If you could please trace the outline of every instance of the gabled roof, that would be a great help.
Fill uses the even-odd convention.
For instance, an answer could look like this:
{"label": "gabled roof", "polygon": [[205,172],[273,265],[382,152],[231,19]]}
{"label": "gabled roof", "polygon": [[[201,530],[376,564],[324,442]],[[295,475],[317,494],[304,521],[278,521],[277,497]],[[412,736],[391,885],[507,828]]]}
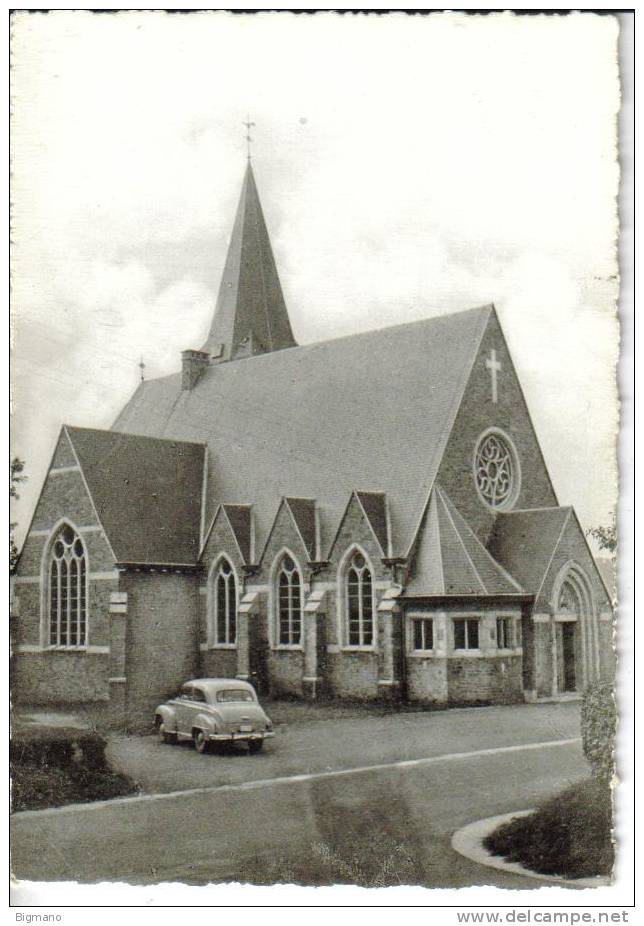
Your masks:
{"label": "gabled roof", "polygon": [[207,341],[202,350],[212,354],[215,359],[223,360],[291,347],[296,345],[292,332],[252,169],[248,162],[213,319]]}
{"label": "gabled roof", "polygon": [[497,515],[488,548],[492,556],[509,570],[521,583],[528,593],[537,594],[541,586],[553,555],[565,526],[572,514],[572,507],[554,507],[520,511],[501,512]]}
{"label": "gabled roof", "polygon": [[259,355],[245,360],[211,365],[193,389],[182,392],[180,374],[142,383],[113,426],[116,430],[208,443],[213,464],[213,505],[242,498],[253,504],[257,549],[262,549],[282,497],[316,498],[320,522],[320,558],[325,558],[353,487],[387,496],[393,555],[404,555],[411,546],[430,491],[483,334],[493,308],[489,306],[320,343]]}
{"label": "gabled roof", "polygon": [[286,497],[284,500],[290,511],[308,555],[310,561],[315,560],[317,555],[317,541],[316,516],[315,499]]}
{"label": "gabled roof", "polygon": [[184,565],[196,565],[199,552],[199,529],[205,446],[201,444],[66,426],[66,431],[76,456],[98,516],[114,552],[117,562]]}
{"label": "gabled roof", "polygon": [[386,498],[385,493],[368,492],[356,491],[356,495],[374,534],[381,548],[383,557],[387,556],[389,552],[389,537]]}
{"label": "gabled roof", "polygon": [[228,504],[223,504],[223,508],[238,546],[244,563],[249,564],[252,560],[252,524],[251,520],[252,516],[252,509],[250,505]]}
{"label": "gabled roof", "polygon": [[406,585],[404,593],[406,597],[523,595],[524,591],[520,584],[498,563],[492,557],[469,527],[444,491],[436,485],[430,499],[410,578]]}

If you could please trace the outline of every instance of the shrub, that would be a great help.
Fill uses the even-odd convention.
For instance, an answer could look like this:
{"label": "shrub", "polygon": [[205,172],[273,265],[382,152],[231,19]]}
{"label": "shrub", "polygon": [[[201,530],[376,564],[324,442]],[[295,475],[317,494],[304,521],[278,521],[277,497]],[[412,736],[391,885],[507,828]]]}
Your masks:
{"label": "shrub", "polygon": [[614,754],[617,718],[613,684],[605,682],[597,682],[588,686],[583,694],[581,717],[581,729],[584,754],[591,767],[593,776],[599,779],[611,781],[615,769]]}
{"label": "shrub", "polygon": [[10,745],[10,759],[13,764],[51,765],[59,768],[81,764],[88,768],[103,768],[105,764],[105,756],[106,740],[96,732],[72,728],[54,727],[26,727],[12,734]]}
{"label": "shrub", "polygon": [[590,877],[598,875],[609,875],[613,867],[614,851],[612,836],[612,792],[607,780],[589,779],[573,786],[543,804],[529,815],[512,819],[484,839],[485,848],[509,861],[518,862],[533,871],[544,874],[555,874],[570,878]]}
{"label": "shrub", "polygon": [[105,759],[106,740],[96,732],[71,728],[26,727],[14,733],[10,745],[12,801],[14,811],[52,807],[70,803],[106,799],[131,793],[136,790],[134,783],[126,776],[112,771]]}

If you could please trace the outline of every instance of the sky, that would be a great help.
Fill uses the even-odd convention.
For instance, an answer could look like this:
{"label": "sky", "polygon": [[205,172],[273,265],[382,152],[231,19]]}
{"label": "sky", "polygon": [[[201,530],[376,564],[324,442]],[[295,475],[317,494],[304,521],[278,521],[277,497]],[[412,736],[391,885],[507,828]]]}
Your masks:
{"label": "sky", "polygon": [[543,16],[436,14],[430,16],[309,14],[149,13],[54,12],[14,14],[12,45],[12,452],[24,460],[28,477],[15,508],[19,540],[28,525],[62,423],[108,428],[139,382],[141,357],[149,379],[179,370],[181,350],[202,345],[209,328],[245,166],[247,113],[253,122],[253,166],[295,337],[308,343],[491,303],[495,303],[560,503],[575,505],[583,527],[609,523],[616,504],[617,357],[618,353],[616,233],[619,173],[615,143],[619,96],[616,18],[586,14]]}

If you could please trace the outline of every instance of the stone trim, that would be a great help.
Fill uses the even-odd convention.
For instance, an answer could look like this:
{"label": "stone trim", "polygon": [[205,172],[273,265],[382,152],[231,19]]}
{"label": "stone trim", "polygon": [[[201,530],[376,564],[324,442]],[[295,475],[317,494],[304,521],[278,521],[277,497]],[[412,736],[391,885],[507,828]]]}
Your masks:
{"label": "stone trim", "polygon": [[323,589],[316,589],[311,592],[307,599],[303,609],[305,614],[315,614],[323,610],[324,601],[327,593],[327,591]]}
{"label": "stone trim", "polygon": [[94,645],[65,647],[64,646],[56,647],[43,646],[32,644],[18,644],[13,647],[13,651],[17,653],[86,653],[91,655],[100,654],[110,654],[110,646]]}
{"label": "stone trim", "polygon": [[[119,572],[115,570],[107,572],[92,572],[88,573],[88,578],[90,581],[117,580],[119,577]],[[14,584],[39,584],[42,578],[38,575],[36,576],[17,576],[14,580]]]}
{"label": "stone trim", "polygon": [[69,473],[74,472],[80,472],[80,465],[72,465],[68,466],[49,469],[48,476],[55,476]]}
{"label": "stone trim", "polygon": [[614,620],[614,616],[612,612],[601,612],[599,616],[599,621],[606,623],[612,623]]}
{"label": "stone trim", "polygon": [[247,592],[242,598],[238,608],[238,614],[250,614],[257,613],[259,606],[259,594],[256,592]]}
{"label": "stone trim", "polygon": [[126,677],[115,677],[107,679],[110,685],[115,684],[125,684],[126,682]]}
{"label": "stone trim", "polygon": [[546,613],[534,613],[532,616],[533,623],[550,623],[551,618],[550,614]]}

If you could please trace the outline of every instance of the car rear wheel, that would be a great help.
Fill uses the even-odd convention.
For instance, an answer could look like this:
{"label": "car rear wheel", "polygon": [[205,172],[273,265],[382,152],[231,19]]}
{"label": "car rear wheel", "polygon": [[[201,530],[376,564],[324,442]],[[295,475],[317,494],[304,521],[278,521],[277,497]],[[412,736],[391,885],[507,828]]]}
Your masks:
{"label": "car rear wheel", "polygon": [[258,753],[262,750],[265,741],[261,740],[251,740],[248,744],[249,751],[250,755]]}
{"label": "car rear wheel", "polygon": [[172,744],[176,742],[176,734],[168,731],[164,722],[160,718],[156,723],[157,729],[157,733],[160,741],[165,744]]}
{"label": "car rear wheel", "polygon": [[193,740],[196,751],[201,754],[208,752],[209,748],[209,742],[204,730],[197,729],[193,731]]}

